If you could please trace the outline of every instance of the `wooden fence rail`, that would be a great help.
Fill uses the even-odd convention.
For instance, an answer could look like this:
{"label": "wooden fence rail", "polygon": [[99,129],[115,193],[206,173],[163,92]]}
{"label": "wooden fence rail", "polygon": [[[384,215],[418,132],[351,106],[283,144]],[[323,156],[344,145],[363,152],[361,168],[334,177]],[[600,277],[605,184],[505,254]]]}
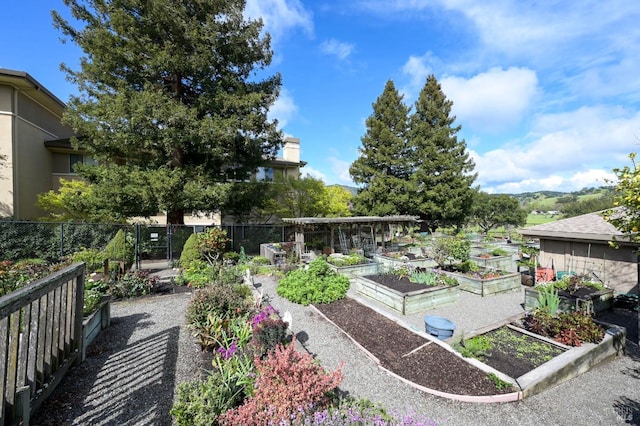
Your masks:
{"label": "wooden fence rail", "polygon": [[24,424],[28,426],[30,416],[52,392],[72,365],[81,362],[82,350],[85,263],[77,263],[36,281],[18,290],[0,298],[0,425]]}

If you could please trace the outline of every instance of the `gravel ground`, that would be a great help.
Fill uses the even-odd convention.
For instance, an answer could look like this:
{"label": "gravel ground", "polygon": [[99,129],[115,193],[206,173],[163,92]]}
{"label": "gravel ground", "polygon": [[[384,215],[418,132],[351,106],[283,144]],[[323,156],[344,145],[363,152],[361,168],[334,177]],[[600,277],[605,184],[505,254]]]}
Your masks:
{"label": "gravel ground", "polygon": [[[255,278],[255,286],[282,314],[289,310],[293,319],[292,327],[302,345],[328,368],[335,369],[342,363],[345,377],[340,389],[349,394],[380,403],[393,412],[422,414],[442,425],[596,425],[640,424],[640,357],[636,346],[632,346],[628,355],[598,366],[574,379],[520,402],[500,404],[473,404],[447,400],[418,391],[381,370],[338,330],[320,317],[312,308],[294,304],[276,295],[274,278],[261,276]],[[102,333],[91,347],[86,362],[73,369],[31,422],[38,425],[171,425],[171,417],[168,412],[172,405],[177,384],[200,376],[200,352],[184,325],[184,315],[191,293],[177,293],[112,303],[112,325]],[[445,316],[458,324],[457,332],[474,330],[517,313],[523,296],[518,293],[481,298],[462,292],[461,301],[452,307],[433,310],[428,313]],[[407,326],[422,330],[424,326],[421,314],[401,318]]]}

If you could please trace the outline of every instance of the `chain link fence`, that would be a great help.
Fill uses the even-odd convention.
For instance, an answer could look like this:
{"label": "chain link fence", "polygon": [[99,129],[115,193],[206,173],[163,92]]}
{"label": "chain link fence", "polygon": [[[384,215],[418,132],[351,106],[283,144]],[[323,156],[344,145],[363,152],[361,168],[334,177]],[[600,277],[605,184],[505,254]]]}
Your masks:
{"label": "chain link fence", "polygon": [[[135,262],[142,260],[179,260],[184,244],[193,232],[203,232],[211,226],[189,225],[103,224],[89,223],[62,223],[0,220],[0,260],[17,261],[27,259],[43,259],[49,262],[58,262],[84,249],[104,250],[121,230],[126,240],[134,249]],[[247,255],[258,255],[261,243],[286,241],[293,235],[293,227],[281,225],[259,225],[236,224],[222,226],[230,240],[230,250],[239,251],[242,247]]]}

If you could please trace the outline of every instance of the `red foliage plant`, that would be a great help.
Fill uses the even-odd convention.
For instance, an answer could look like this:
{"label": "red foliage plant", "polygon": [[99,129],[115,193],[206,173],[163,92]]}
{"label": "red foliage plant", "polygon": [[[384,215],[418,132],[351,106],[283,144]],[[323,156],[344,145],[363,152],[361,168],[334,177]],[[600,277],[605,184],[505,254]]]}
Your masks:
{"label": "red foliage plant", "polygon": [[245,400],[244,404],[237,408],[226,412],[218,419],[222,425],[255,425],[278,424],[282,421],[292,421],[305,412],[310,408],[321,409],[329,402],[329,394],[339,385],[343,378],[342,365],[334,372],[327,372],[313,358],[310,354],[295,351],[295,337],[293,342],[285,347],[280,345],[263,360],[258,358],[254,360],[257,373],[254,394]]}

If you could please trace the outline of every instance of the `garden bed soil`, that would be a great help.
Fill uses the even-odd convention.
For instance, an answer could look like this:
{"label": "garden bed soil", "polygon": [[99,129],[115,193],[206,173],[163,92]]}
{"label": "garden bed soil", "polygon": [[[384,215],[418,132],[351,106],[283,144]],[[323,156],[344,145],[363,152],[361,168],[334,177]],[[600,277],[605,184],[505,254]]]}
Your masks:
{"label": "garden bed soil", "polygon": [[[561,354],[566,350],[557,346],[504,326],[498,329],[483,334],[495,342],[492,349],[490,349],[482,360],[486,364],[505,374],[514,379],[519,377],[538,367],[552,358]],[[523,351],[523,347],[527,347],[530,351]],[[546,354],[547,358],[542,357]]]}
{"label": "garden bed soil", "polygon": [[408,277],[403,277],[393,274],[376,274],[363,277],[401,293],[410,293],[410,292],[428,289],[436,289],[443,288],[443,286],[435,286],[429,287],[424,284],[414,283],[410,281]]}
{"label": "garden bed soil", "polygon": [[381,366],[404,378],[421,386],[452,394],[478,396],[513,392],[513,388],[498,390],[492,381],[488,379],[487,373],[473,366],[444,348],[402,326],[372,309],[350,298],[346,298],[329,304],[317,304],[316,308],[379,360]]}

